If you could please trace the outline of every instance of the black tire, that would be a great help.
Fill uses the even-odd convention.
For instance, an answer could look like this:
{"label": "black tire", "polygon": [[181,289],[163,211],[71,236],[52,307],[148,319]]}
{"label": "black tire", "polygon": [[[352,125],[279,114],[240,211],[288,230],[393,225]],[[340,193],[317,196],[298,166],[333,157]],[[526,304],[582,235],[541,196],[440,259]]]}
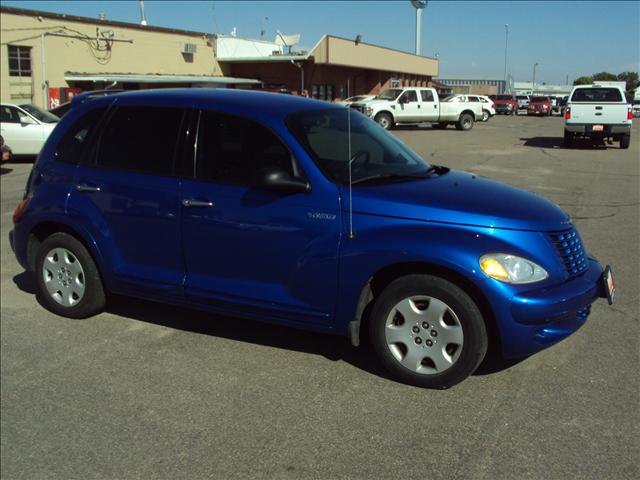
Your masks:
{"label": "black tire", "polygon": [[456,129],[463,131],[468,131],[472,129],[474,124],[474,118],[471,114],[467,113],[462,113],[456,125]]}
{"label": "black tire", "polygon": [[[106,301],[105,290],[98,270],[91,256],[83,244],[71,235],[60,232],[47,237],[40,246],[36,255],[35,272],[37,283],[37,298],[44,307],[56,314],[71,318],[86,318],[95,314],[104,308]],[[47,261],[47,275],[54,281],[54,275],[59,278],[64,279],[66,273],[51,268],[50,258],[60,262],[61,268],[74,264],[80,266],[82,295],[78,298],[77,303],[70,305],[64,305],[61,300],[57,301],[49,291],[45,281],[45,261]],[[73,258],[73,262],[64,263],[54,255],[46,257],[57,249],[64,250],[70,254],[69,259]],[[58,298],[69,297],[76,293],[61,286],[59,292],[54,295]],[[70,280],[75,276],[67,270],[67,274]]]}
{"label": "black tire", "polygon": [[393,128],[394,124],[393,117],[389,114],[385,112],[381,112],[376,115],[374,119],[378,125],[379,125],[386,130],[390,130]]}
{"label": "black tire", "polygon": [[[487,330],[481,312],[467,293],[454,284],[442,278],[429,275],[409,275],[396,280],[387,286],[375,302],[369,317],[369,337],[374,350],[381,364],[390,372],[394,379],[410,385],[429,388],[448,388],[462,381],[472,374],[484,359],[488,344]],[[396,357],[387,341],[387,321],[399,302],[413,296],[427,296],[443,302],[454,311],[464,336],[460,351],[455,361],[441,372],[424,370],[422,366],[418,367],[424,372],[413,371],[405,366]],[[426,329],[415,336],[425,336],[423,347],[425,353],[420,365],[427,362],[429,348],[436,348],[438,336],[432,336],[436,343],[428,346],[431,325],[427,325]],[[415,338],[408,338],[409,344],[413,343],[420,345]],[[443,352],[452,345],[441,345]],[[417,355],[419,359],[423,350],[419,350]]]}
{"label": "black tire", "polygon": [[623,149],[628,149],[630,145],[630,134],[625,134],[627,135],[623,135],[620,140],[620,148]]}
{"label": "black tire", "polygon": [[438,129],[446,129],[448,126],[448,124],[444,122],[439,122],[441,123],[435,123],[433,124],[433,128]]}
{"label": "black tire", "polygon": [[573,138],[574,138],[572,133],[566,130],[564,132],[563,146],[567,148],[571,148],[573,144]]}

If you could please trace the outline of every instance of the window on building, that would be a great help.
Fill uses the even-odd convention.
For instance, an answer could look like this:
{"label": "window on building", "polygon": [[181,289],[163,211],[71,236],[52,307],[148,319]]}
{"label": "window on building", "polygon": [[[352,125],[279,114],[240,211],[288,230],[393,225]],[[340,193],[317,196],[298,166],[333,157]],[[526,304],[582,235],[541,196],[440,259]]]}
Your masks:
{"label": "window on building", "polygon": [[97,157],[97,166],[158,175],[171,175],[174,156],[183,114],[182,110],[177,108],[125,106],[118,108],[108,122],[103,131],[100,141],[100,150]]}
{"label": "window on building", "polygon": [[210,112],[202,112],[198,129],[199,134],[196,161],[196,178],[200,180],[207,180],[225,184],[254,185],[258,172],[268,167],[277,167],[282,169],[293,176],[297,174],[290,152],[278,138],[264,126],[247,119]]}
{"label": "window on building", "polygon": [[23,46],[8,45],[9,76],[28,77],[32,76],[31,63],[31,47]]}

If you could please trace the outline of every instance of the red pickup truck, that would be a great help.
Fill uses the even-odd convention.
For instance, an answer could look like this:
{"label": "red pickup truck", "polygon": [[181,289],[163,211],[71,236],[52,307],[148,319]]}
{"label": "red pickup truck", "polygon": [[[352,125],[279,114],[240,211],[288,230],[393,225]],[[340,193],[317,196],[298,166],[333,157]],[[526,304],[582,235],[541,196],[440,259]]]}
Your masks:
{"label": "red pickup truck", "polygon": [[546,96],[531,96],[527,109],[527,114],[531,115],[552,116],[552,103],[550,98]]}
{"label": "red pickup truck", "polygon": [[513,115],[517,112],[518,108],[518,103],[515,95],[505,94],[497,95],[494,101],[496,113],[499,114]]}

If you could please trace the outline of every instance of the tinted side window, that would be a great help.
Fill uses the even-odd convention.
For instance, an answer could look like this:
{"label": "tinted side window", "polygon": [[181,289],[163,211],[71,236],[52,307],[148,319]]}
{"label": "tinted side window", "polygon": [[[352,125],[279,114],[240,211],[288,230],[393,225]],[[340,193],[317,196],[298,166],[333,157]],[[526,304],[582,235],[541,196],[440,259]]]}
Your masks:
{"label": "tinted side window", "polygon": [[62,138],[56,147],[55,156],[58,161],[75,164],[79,163],[89,141],[90,134],[93,134],[96,126],[106,110],[105,108],[99,108],[90,111],[77,120]]}
{"label": "tinted side window", "polygon": [[469,96],[467,100],[469,102],[479,102],[479,98],[474,96]]}
{"label": "tinted side window", "polygon": [[125,106],[118,108],[109,120],[102,133],[96,161],[97,166],[159,175],[171,175],[173,166],[173,161],[184,111],[178,108],[137,106]]}
{"label": "tinted side window", "polygon": [[250,185],[254,183],[256,173],[267,167],[279,167],[295,177],[293,162],[290,152],[276,136],[262,125],[246,119],[210,112],[202,111],[199,122],[196,162],[196,178],[202,180],[208,180],[224,183]]}
{"label": "tinted side window", "polygon": [[4,123],[20,123],[18,111],[15,108],[4,105],[0,107],[0,121]]}
{"label": "tinted side window", "polygon": [[421,97],[423,102],[432,102],[434,101],[434,97],[432,92],[428,90],[421,90]]}
{"label": "tinted side window", "polygon": [[417,102],[417,96],[416,91],[412,90],[408,90],[410,91],[405,91],[402,95],[400,99],[400,102],[407,102],[405,103]]}

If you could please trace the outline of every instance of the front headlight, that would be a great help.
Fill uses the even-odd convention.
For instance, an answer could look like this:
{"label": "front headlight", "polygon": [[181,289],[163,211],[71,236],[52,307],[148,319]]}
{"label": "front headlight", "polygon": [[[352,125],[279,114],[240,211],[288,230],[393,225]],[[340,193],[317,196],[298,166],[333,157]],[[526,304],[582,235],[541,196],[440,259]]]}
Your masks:
{"label": "front headlight", "polygon": [[373,108],[369,107],[365,107],[364,109],[364,113],[368,116],[372,116],[371,115],[373,111]]}
{"label": "front headlight", "polygon": [[538,282],[548,278],[548,273],[539,265],[527,259],[513,255],[497,253],[483,255],[479,260],[479,264],[483,272],[490,277],[506,283],[515,284],[524,284]]}

